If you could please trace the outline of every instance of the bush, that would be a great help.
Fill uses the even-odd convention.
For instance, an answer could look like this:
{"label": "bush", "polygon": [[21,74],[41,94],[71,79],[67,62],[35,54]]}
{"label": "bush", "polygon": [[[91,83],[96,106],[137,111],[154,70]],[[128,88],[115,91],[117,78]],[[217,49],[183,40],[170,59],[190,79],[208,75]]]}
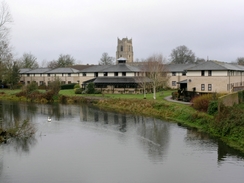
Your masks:
{"label": "bush", "polygon": [[76,84],[77,83],[73,83],[69,84],[61,85],[61,90],[70,89],[74,89],[74,87]]}
{"label": "bush", "polygon": [[89,83],[87,87],[87,93],[90,94],[94,94],[95,90],[95,86],[94,83]]}
{"label": "bush", "polygon": [[207,112],[209,115],[213,115],[216,114],[217,110],[218,112],[218,101],[216,100],[212,100],[214,101],[210,101],[207,111]]}
{"label": "bush", "polygon": [[102,94],[102,91],[100,90],[95,90],[94,94]]}
{"label": "bush", "polygon": [[209,105],[209,104],[213,97],[211,94],[206,94],[193,98],[192,102],[193,104],[193,108],[194,108],[200,111],[207,112]]}
{"label": "bush", "polygon": [[74,85],[74,89],[80,88],[80,85],[77,83],[78,84]]}
{"label": "bush", "polygon": [[82,89],[80,88],[76,88],[75,90],[75,94],[81,94],[82,93]]}
{"label": "bush", "polygon": [[24,87],[23,89],[25,90],[26,88],[27,93],[29,93],[37,90],[38,88],[38,86],[36,82],[32,82],[25,87],[27,88]]}

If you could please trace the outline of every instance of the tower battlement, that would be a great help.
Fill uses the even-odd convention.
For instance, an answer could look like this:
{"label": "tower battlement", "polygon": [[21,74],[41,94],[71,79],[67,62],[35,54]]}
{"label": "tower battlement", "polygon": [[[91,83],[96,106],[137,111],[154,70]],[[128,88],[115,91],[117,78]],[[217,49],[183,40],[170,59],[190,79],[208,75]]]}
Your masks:
{"label": "tower battlement", "polygon": [[116,60],[117,60],[122,57],[126,58],[127,62],[129,63],[133,62],[133,53],[132,38],[131,39],[125,38],[120,39],[118,38],[117,48],[116,55]]}

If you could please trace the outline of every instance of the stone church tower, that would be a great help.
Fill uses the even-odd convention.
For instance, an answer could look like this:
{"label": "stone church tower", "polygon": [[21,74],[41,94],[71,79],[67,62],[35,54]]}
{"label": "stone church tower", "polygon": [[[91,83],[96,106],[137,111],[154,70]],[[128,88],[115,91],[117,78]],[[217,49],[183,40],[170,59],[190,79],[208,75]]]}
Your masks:
{"label": "stone church tower", "polygon": [[127,63],[132,63],[133,61],[133,52],[132,39],[124,38],[121,40],[118,37],[118,42],[116,54],[116,61],[121,57],[126,58],[127,62],[126,60]]}

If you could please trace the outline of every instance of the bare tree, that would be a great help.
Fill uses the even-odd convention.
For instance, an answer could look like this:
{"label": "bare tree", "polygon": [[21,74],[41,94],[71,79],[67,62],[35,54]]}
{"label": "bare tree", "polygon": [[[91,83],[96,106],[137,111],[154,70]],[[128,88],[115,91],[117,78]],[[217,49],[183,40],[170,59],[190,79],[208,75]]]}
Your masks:
{"label": "bare tree", "polygon": [[176,47],[178,48],[173,49],[171,55],[170,54],[171,58],[171,63],[178,64],[194,63],[195,61],[195,54],[184,45],[180,46]]}
{"label": "bare tree", "polygon": [[36,62],[37,58],[35,56],[30,53],[24,53],[23,55],[19,60],[20,68],[27,68],[34,69],[39,68],[39,65],[37,61]]}
{"label": "bare tree", "polygon": [[60,54],[60,55],[57,61],[58,65],[58,67],[64,67],[71,66],[75,64],[75,60],[72,56],[68,54],[64,55]]}
{"label": "bare tree", "polygon": [[[9,8],[5,2],[2,2],[0,8],[0,71],[1,75],[0,76],[0,81],[3,82],[4,78],[4,77],[8,72],[9,66],[10,65],[12,64],[13,60],[12,50],[10,46],[9,45],[9,41],[8,37],[10,29],[9,27],[10,23],[12,23],[13,22],[12,17],[10,13]],[[10,73],[12,71],[10,70],[9,70]]]}
{"label": "bare tree", "polygon": [[114,65],[114,61],[116,59],[113,57],[111,57],[107,54],[109,53],[104,52],[102,55],[102,57],[100,59],[99,63],[97,64],[102,65]]}
{"label": "bare tree", "polygon": [[10,29],[9,29],[8,25],[13,22],[13,20],[10,12],[9,9],[8,5],[3,1],[1,4],[0,11],[0,39],[1,41],[6,39],[8,35]]}
{"label": "bare tree", "polygon": [[238,65],[244,65],[244,57],[238,57],[237,60]]}
{"label": "bare tree", "polygon": [[58,62],[56,60],[52,60],[52,61],[47,62],[47,67],[52,69],[57,68],[59,67]]}
{"label": "bare tree", "polygon": [[154,54],[148,58],[144,64],[144,69],[146,72],[146,76],[151,80],[151,84],[153,89],[153,98],[156,99],[156,89],[159,87],[165,87],[167,84],[168,79],[166,67],[165,68],[166,59],[161,55],[163,54]]}

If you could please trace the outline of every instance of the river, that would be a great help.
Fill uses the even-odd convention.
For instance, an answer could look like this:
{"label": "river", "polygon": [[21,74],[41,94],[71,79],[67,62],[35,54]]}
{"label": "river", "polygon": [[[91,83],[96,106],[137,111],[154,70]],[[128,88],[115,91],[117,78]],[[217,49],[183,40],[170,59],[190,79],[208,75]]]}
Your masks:
{"label": "river", "polygon": [[[222,142],[196,130],[187,128],[174,123],[146,117],[115,113],[103,111],[87,105],[63,105],[59,104],[51,105],[32,104],[8,102],[4,102],[0,101],[0,117],[3,121],[1,125],[10,124],[17,120],[29,119],[36,127],[37,131],[34,137],[27,139],[12,139],[4,144],[0,145],[0,183],[7,183],[125,183],[243,183],[244,179],[244,154],[241,153],[227,146]],[[50,122],[46,121],[49,115],[53,121]]]}

